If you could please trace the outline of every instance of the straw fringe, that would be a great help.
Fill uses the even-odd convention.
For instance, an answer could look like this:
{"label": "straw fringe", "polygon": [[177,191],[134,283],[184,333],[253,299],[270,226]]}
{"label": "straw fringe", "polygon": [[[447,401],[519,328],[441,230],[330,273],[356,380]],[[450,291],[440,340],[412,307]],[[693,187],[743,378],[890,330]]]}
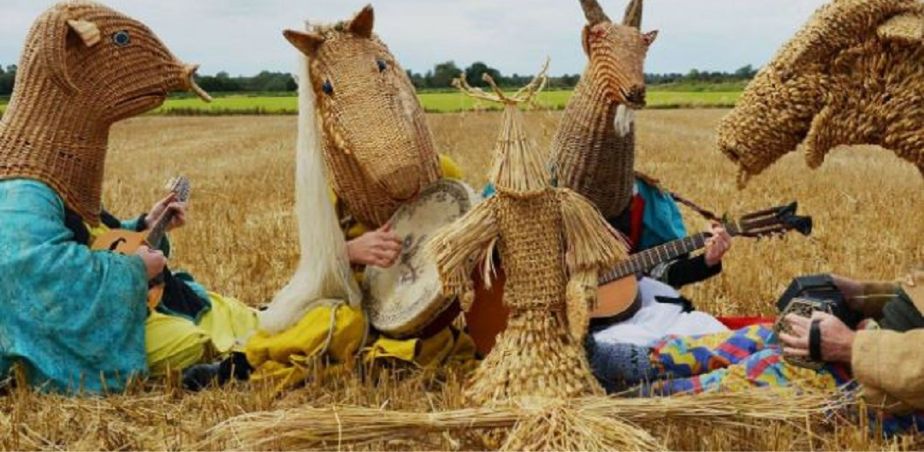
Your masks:
{"label": "straw fringe", "polygon": [[569,271],[573,273],[602,268],[611,268],[628,257],[627,245],[618,232],[604,220],[598,209],[585,198],[577,193],[568,189],[561,189],[557,191],[561,201],[564,239],[567,246],[565,257],[565,263]]}
{"label": "straw fringe", "polygon": [[495,210],[496,198],[491,198],[477,205],[457,221],[439,230],[425,245],[425,251],[436,264],[442,285],[443,294],[448,297],[461,296],[463,310],[468,311],[473,300],[473,287],[471,276],[477,262],[490,260],[487,250],[492,249],[499,231],[494,214]]}
{"label": "straw fringe", "polygon": [[654,430],[668,422],[675,427],[708,425],[712,428],[766,428],[768,422],[782,422],[792,429],[806,433],[824,415],[835,413],[848,405],[847,397],[813,392],[798,393],[792,390],[754,389],[736,393],[708,393],[692,396],[645,399],[606,397],[592,397],[562,401],[535,399],[526,404],[420,413],[351,406],[322,408],[304,407],[246,414],[232,418],[212,428],[199,448],[221,444],[240,449],[280,449],[350,447],[401,441],[426,447],[435,447],[437,433],[457,441],[479,432],[497,432],[501,437],[501,448],[507,450],[656,450],[664,446],[644,430]]}

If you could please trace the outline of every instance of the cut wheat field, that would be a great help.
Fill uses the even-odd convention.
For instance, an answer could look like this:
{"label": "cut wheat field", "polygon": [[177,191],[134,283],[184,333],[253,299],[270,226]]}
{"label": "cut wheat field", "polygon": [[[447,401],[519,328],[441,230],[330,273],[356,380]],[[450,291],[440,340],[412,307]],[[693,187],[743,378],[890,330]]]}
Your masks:
{"label": "cut wheat field", "polygon": [[[791,236],[758,241],[736,240],[720,277],[684,291],[700,309],[716,314],[773,314],[773,302],[794,275],[830,271],[862,278],[894,278],[915,262],[924,261],[924,182],[914,167],[875,147],[836,150],[820,170],[807,170],[800,154],[789,155],[741,192],[735,186],[736,168],[714,149],[714,130],[724,110],[664,110],[642,112],[638,117],[639,144],[638,169],[661,180],[665,186],[713,210],[733,215],[798,200],[803,211],[816,219],[812,237]],[[180,173],[189,176],[193,184],[189,225],[174,234],[172,268],[189,270],[208,287],[258,306],[267,302],[293,273],[298,249],[293,206],[295,117],[146,117],[127,121],[113,130],[104,197],[108,210],[128,217],[147,209],[161,194],[165,180]],[[275,397],[265,388],[240,385],[194,394],[182,392],[174,381],[143,383],[123,395],[104,398],[70,399],[18,389],[0,397],[0,449],[220,449],[240,447],[234,438],[208,438],[208,430],[227,418],[254,411],[337,404],[428,411],[459,407],[464,369],[429,370],[321,368],[304,387]],[[920,449],[924,443],[912,436],[885,442],[867,434],[866,427],[842,420],[805,419],[813,433],[807,436],[788,425],[759,420],[736,427],[717,427],[693,421],[674,421],[668,416],[653,432],[668,449]],[[429,119],[439,150],[459,162],[469,183],[479,187],[484,184],[499,116],[495,113],[432,114]],[[373,449],[465,449],[485,447],[472,438],[436,434],[423,443],[373,443]],[[525,117],[540,149],[548,149],[560,112],[531,112]],[[683,212],[692,231],[706,225],[689,210]]]}

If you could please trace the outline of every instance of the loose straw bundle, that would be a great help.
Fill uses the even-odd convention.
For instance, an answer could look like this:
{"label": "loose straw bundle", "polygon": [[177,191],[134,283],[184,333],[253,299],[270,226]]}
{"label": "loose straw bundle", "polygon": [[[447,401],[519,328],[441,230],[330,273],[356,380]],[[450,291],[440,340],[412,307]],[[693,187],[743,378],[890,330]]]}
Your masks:
{"label": "loose straw bundle", "polygon": [[806,25],[749,84],[737,106],[722,122],[718,129],[720,149],[741,168],[741,186],[751,176],[760,173],[784,155],[802,145],[808,165],[817,168],[831,149],[841,145],[878,144],[895,152],[898,156],[917,165],[924,175],[924,109],[920,108],[924,73],[924,2],[917,0],[837,0],[821,8]]}
{"label": "loose straw bundle", "polygon": [[495,446],[503,450],[653,450],[666,447],[645,431],[669,423],[673,426],[691,426],[708,424],[712,427],[740,428],[744,427],[765,428],[768,422],[784,423],[794,430],[807,431],[820,414],[837,412],[846,406],[846,398],[831,399],[829,395],[818,393],[799,393],[789,390],[756,389],[737,393],[717,393],[649,399],[597,397],[499,407],[455,410],[429,413],[418,413],[359,407],[304,408],[246,414],[227,420],[210,430],[202,447],[217,446],[244,449],[294,449],[348,447],[398,442],[426,447],[437,447],[441,438],[455,443],[481,435],[490,438],[492,433],[506,430],[510,433]]}

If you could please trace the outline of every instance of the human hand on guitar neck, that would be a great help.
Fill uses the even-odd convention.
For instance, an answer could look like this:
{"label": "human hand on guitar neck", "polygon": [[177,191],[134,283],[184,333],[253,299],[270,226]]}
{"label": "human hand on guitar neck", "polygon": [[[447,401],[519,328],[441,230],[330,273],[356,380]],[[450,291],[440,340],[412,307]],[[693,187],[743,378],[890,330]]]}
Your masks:
{"label": "human hand on guitar neck", "polygon": [[727,251],[731,248],[732,238],[723,225],[717,222],[712,222],[710,229],[711,236],[706,243],[706,248],[704,256],[706,265],[712,267],[719,264],[722,260]]}
{"label": "human hand on guitar neck", "polygon": [[171,231],[185,225],[188,206],[186,202],[177,201],[177,194],[172,192],[156,203],[145,217],[145,230],[150,230],[163,216],[169,212],[173,212],[174,216],[170,223],[167,227],[167,231]]}

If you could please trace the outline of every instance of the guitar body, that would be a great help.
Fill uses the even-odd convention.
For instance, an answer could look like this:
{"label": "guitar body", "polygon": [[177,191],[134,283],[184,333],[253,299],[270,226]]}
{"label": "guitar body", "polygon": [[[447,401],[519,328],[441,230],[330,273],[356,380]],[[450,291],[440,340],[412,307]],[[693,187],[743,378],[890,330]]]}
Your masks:
{"label": "guitar body", "polygon": [[[142,246],[147,246],[147,236],[143,233],[125,230],[110,230],[97,238],[91,246],[91,249],[95,251],[109,251],[116,252],[123,255],[132,255]],[[150,285],[149,290],[147,303],[150,309],[154,309],[161,301],[164,291],[164,282]]]}
{"label": "guitar body", "polygon": [[[486,288],[480,276],[475,277],[475,295],[473,304],[465,316],[467,331],[472,338],[479,354],[485,356],[492,350],[496,342],[498,334],[506,329],[509,310],[503,303],[505,276],[502,268],[496,266],[496,273],[490,288]],[[615,322],[624,320],[634,314],[638,308],[636,304],[638,287],[638,282],[634,276],[630,276],[599,286],[596,307],[591,313],[591,319],[611,319]],[[475,272],[480,275],[481,271]]]}

